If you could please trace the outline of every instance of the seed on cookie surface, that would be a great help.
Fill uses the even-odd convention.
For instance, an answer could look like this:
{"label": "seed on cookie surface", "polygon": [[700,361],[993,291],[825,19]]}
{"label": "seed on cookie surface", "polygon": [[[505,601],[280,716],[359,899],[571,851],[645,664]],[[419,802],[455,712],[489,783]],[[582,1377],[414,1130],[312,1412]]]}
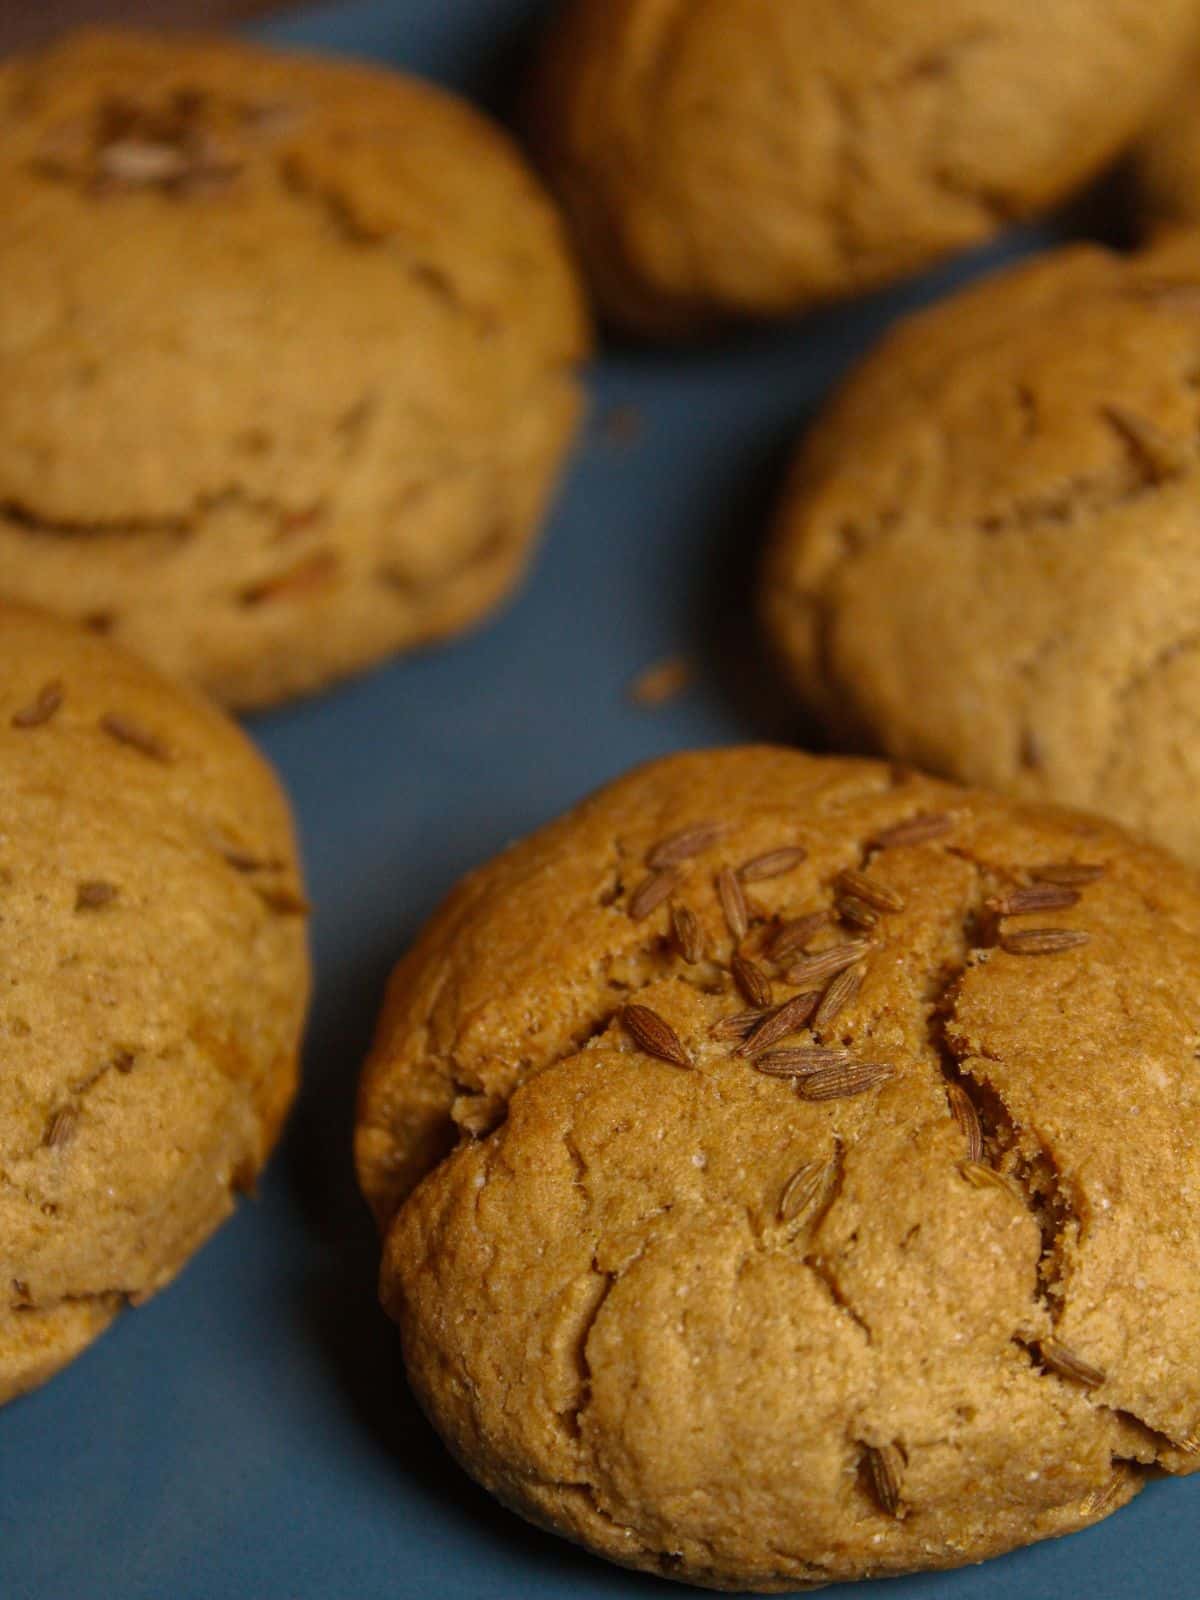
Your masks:
{"label": "seed on cookie surface", "polygon": [[679,864],[700,854],[711,847],[724,831],[718,822],[705,821],[688,826],[657,841],[647,853],[646,864],[652,869],[658,869]]}
{"label": "seed on cookie surface", "polygon": [[285,886],[274,886],[255,883],[253,887],[255,892],[268,909],[280,916],[308,916],[312,907],[304,896]]}
{"label": "seed on cookie surface", "polygon": [[944,837],[954,828],[953,819],[946,813],[931,813],[919,815],[881,830],[869,842],[870,848],[880,851],[931,842]]}
{"label": "seed on cookie surface", "polygon": [[785,1184],[780,1196],[777,1209],[778,1220],[785,1223],[797,1220],[812,1207],[825,1188],[833,1167],[832,1160],[814,1160],[800,1167]]}
{"label": "seed on cookie surface", "polygon": [[798,1031],[807,1023],[819,999],[818,991],[809,991],[797,995],[766,1015],[761,1023],[733,1050],[735,1055],[748,1057],[758,1054],[788,1035]]}
{"label": "seed on cookie surface", "polygon": [[744,1040],[773,1012],[768,1008],[754,1008],[721,1018],[710,1028],[710,1037],[721,1040]]}
{"label": "seed on cookie surface", "polygon": [[60,1148],[69,1142],[74,1135],[78,1122],[78,1113],[73,1106],[68,1105],[60,1108],[50,1119],[42,1143],[48,1148]]}
{"label": "seed on cookie surface", "polygon": [[797,1093],[806,1101],[820,1102],[857,1096],[875,1088],[894,1077],[894,1069],[889,1063],[853,1061],[822,1068],[797,1080]]}
{"label": "seed on cookie surface", "polygon": [[629,917],[635,921],[640,921],[651,915],[678,887],[680,877],[673,871],[668,869],[655,871],[645,878],[630,897],[627,908]]}
{"label": "seed on cookie surface", "polygon": [[773,962],[781,963],[804,948],[817,933],[832,922],[832,912],[821,910],[791,920],[783,924],[771,940],[768,953]]}
{"label": "seed on cookie surface", "polygon": [[993,1188],[1005,1191],[1009,1196],[1018,1200],[1024,1206],[1026,1202],[1024,1194],[1015,1180],[982,1161],[968,1159],[959,1163],[959,1171],[971,1186],[978,1189]]}
{"label": "seed on cookie surface", "polygon": [[1106,1373],[1089,1363],[1056,1338],[1048,1337],[1039,1342],[1039,1350],[1043,1364],[1060,1376],[1075,1381],[1088,1388],[1097,1388],[1105,1383]]}
{"label": "seed on cookie surface", "polygon": [[1048,863],[1030,870],[1030,875],[1035,881],[1072,887],[1083,887],[1093,884],[1106,875],[1106,869],[1103,865],[1074,862]]}
{"label": "seed on cookie surface", "polygon": [[1024,956],[1046,955],[1063,952],[1077,948],[1089,942],[1090,934],[1083,930],[1052,928],[1038,928],[1019,931],[1003,935],[1000,941],[1001,947],[1009,954]]}
{"label": "seed on cookie surface", "polygon": [[985,902],[985,909],[997,916],[1008,917],[1026,914],[1037,911],[1068,909],[1078,904],[1080,897],[1079,891],[1069,886],[1048,882],[1042,882],[1019,887],[1002,895],[989,897]]}
{"label": "seed on cookie surface", "polygon": [[737,876],[744,883],[768,880],[787,874],[807,858],[807,851],[801,846],[790,846],[768,851],[745,862],[737,871]]}
{"label": "seed on cookie surface", "polygon": [[866,971],[861,964],[845,968],[833,977],[823,994],[812,1018],[812,1028],[818,1029],[833,1021],[856,997],[861,987]]}
{"label": "seed on cookie surface", "polygon": [[99,727],[116,741],[137,751],[146,757],[166,764],[170,758],[168,747],[160,738],[130,717],[116,713],[107,713],[100,718]]}
{"label": "seed on cookie surface", "polygon": [[838,917],[843,921],[854,927],[866,932],[873,930],[880,920],[880,912],[866,901],[855,895],[839,895],[835,903],[835,910]]}
{"label": "seed on cookie surface", "polygon": [[882,1447],[867,1446],[865,1450],[865,1462],[869,1481],[880,1508],[890,1517],[899,1518],[902,1509],[901,1498],[904,1464],[904,1457],[894,1444]]}
{"label": "seed on cookie surface", "polygon": [[946,1092],[952,1116],[966,1139],[969,1162],[980,1163],[984,1151],[982,1128],[976,1108],[965,1088],[959,1083],[952,1082],[947,1085]]}
{"label": "seed on cookie surface", "polygon": [[871,947],[869,940],[860,939],[844,942],[806,958],[790,967],[784,975],[788,983],[798,985],[821,982],[862,960]]}
{"label": "seed on cookie surface", "polygon": [[740,882],[732,869],[725,867],[717,874],[716,883],[718,895],[728,928],[735,941],[744,937],[749,924],[748,908]]}
{"label": "seed on cookie surface", "polygon": [[895,913],[903,911],[905,903],[902,897],[892,889],[858,870],[848,868],[839,873],[836,882],[841,894],[852,897],[883,913]]}
{"label": "seed on cookie surface", "polygon": [[32,701],[11,716],[11,725],[17,729],[28,729],[40,726],[50,721],[62,706],[64,698],[64,690],[61,680],[56,679],[44,684]]}
{"label": "seed on cookie surface", "polygon": [[752,1064],[756,1070],[768,1076],[787,1078],[806,1076],[829,1066],[848,1064],[853,1058],[851,1052],[842,1048],[818,1046],[807,1047],[803,1046],[770,1050],[756,1057]]}
{"label": "seed on cookie surface", "polygon": [[1114,1472],[1107,1483],[1089,1491],[1079,1506],[1080,1515],[1087,1518],[1103,1516],[1113,1509],[1119,1500],[1129,1480],[1130,1474],[1126,1471]]}
{"label": "seed on cookie surface", "polygon": [[699,961],[703,953],[703,938],[698,920],[690,908],[682,904],[674,904],[671,911],[671,943],[684,961],[691,965]]}
{"label": "seed on cookie surface", "polygon": [[99,909],[111,903],[118,896],[118,888],[105,880],[85,880],[78,884],[76,890],[75,907],[76,911]]}
{"label": "seed on cookie surface", "polygon": [[690,1067],[693,1063],[674,1030],[657,1012],[643,1005],[631,1003],[622,1008],[621,1019],[624,1027],[639,1049],[650,1055],[674,1065]]}
{"label": "seed on cookie surface", "polygon": [[750,1005],[759,1008],[768,1008],[772,1002],[772,991],[770,982],[757,964],[745,957],[736,954],[731,960],[731,972],[737,986]]}

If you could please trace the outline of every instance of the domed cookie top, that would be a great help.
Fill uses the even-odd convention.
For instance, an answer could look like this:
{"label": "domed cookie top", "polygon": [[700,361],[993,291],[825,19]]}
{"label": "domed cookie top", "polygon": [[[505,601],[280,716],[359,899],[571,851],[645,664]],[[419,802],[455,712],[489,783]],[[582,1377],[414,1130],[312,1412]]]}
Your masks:
{"label": "domed cookie top", "polygon": [[1200,246],[1185,240],[1136,258],[1074,248],[999,275],[903,323],[851,379],[804,446],[779,517],[762,587],[766,619],[796,685],[838,736],[967,780],[1102,810],[1200,862],[1200,823],[1193,800],[1200,769],[1200,551],[1194,507],[1200,475]]}
{"label": "domed cookie top", "polygon": [[1012,219],[1052,202],[1100,168],[1139,127],[1198,21],[1195,0],[1042,0],[945,0],[938,4],[826,0],[573,0],[550,43],[537,87],[536,136],[553,181],[568,205],[596,291],[613,318],[649,334],[679,334],[720,316],[781,314],[882,284],[989,235]]}
{"label": "domed cookie top", "polygon": [[288,807],[268,767],[225,716],[109,645],[65,624],[0,604],[0,936],[5,978],[0,990],[0,1287],[0,1401],[44,1379],[102,1330],[125,1302],[138,1303],[166,1283],[232,1207],[234,1192],[251,1184],[275,1139],[293,1092],[309,981],[301,887]]}
{"label": "domed cookie top", "polygon": [[315,687],[402,648],[456,630],[492,606],[520,573],[580,409],[575,369],[588,340],[579,295],[552,210],[499,129],[442,90],[383,70],[268,52],[238,43],[85,33],[39,55],[0,63],[0,590],[81,618],[236,705],[258,705]]}
{"label": "domed cookie top", "polygon": [[415,1390],[461,1461],[509,1505],[614,1559],[694,1582],[768,1589],[966,1562],[1086,1524],[1126,1501],[1151,1463],[1188,1471],[1200,1421],[1200,1071],[1200,881],[1186,868],[1098,819],[1016,805],[882,766],[763,748],[686,755],[637,770],[464,881],[397,970],[362,1090],[358,1169],[385,1230],[382,1294],[400,1325]]}

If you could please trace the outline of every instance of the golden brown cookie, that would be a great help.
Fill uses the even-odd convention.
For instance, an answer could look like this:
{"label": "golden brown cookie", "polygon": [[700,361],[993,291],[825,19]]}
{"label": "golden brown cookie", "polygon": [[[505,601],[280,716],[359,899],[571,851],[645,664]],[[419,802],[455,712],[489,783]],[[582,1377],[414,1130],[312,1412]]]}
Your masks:
{"label": "golden brown cookie", "polygon": [[1200,56],[1192,55],[1163,98],[1133,155],[1131,168],[1143,221],[1150,226],[1158,224],[1196,226],[1200,221]]}
{"label": "golden brown cookie", "polygon": [[850,380],[806,442],[784,500],[763,578],[766,622],[795,685],[837,737],[964,780],[1101,810],[1200,862],[1200,821],[1194,801],[1200,774],[1200,551],[1194,510],[1200,478],[1200,241],[1182,240],[1134,258],[1073,248],[997,276],[901,324]]}
{"label": "golden brown cookie", "polygon": [[887,283],[1059,199],[1102,167],[1139,127],[1196,27],[1196,0],[945,0],[935,4],[822,0],[572,0],[550,41],[535,92],[534,135],[552,182],[565,201],[598,297],[612,318],[646,334],[678,336],[716,318],[787,313]]}
{"label": "golden brown cookie", "polygon": [[77,1354],[127,1303],[138,1304],[169,1281],[252,1182],[274,1143],[294,1089],[309,979],[301,883],[288,806],[271,772],[237,728],[212,707],[115,648],[63,622],[0,603],[0,1042],[0,1402],[39,1382]]}
{"label": "golden brown cookie", "polygon": [[617,1561],[712,1587],[771,1589],[964,1563],[1087,1525],[1130,1499],[1151,1467],[1190,1471],[1200,1442],[1200,878],[1100,819],[1016,804],[871,762],[820,758],[764,747],[681,756],[638,769],[465,880],[396,971],[361,1093],[359,1174],[385,1233],[382,1297],[400,1326],[413,1388],[459,1460],[511,1507]]}
{"label": "golden brown cookie", "polygon": [[519,578],[580,413],[578,366],[589,339],[579,294],[553,211],[500,131],[446,92],[387,71],[268,52],[239,43],[86,32],[42,54],[0,65],[0,591],[78,617],[235,706],[257,706],[310,690],[400,650],[460,629],[492,608]]}

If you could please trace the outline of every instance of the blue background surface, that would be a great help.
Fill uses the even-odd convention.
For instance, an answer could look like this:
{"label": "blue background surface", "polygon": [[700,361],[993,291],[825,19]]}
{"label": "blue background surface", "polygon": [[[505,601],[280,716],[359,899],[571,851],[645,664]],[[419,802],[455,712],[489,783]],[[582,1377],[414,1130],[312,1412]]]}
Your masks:
{"label": "blue background surface", "polygon": [[[997,260],[1086,225],[1106,199],[894,293],[782,329],[753,331],[686,353],[610,351],[594,373],[592,417],[528,587],[484,632],[254,723],[253,730],[282,770],[299,811],[314,898],[318,989],[301,1102],[260,1192],[157,1300],[129,1315],[52,1384],[0,1411],[0,1600],[377,1600],[427,1596],[458,1600],[586,1600],[681,1595],[681,1588],[608,1567],[495,1508],[448,1460],[407,1394],[396,1341],[374,1300],[377,1248],[353,1183],[348,1153],[354,1085],[387,969],[458,875],[633,762],[682,747],[802,734],[757,651],[748,608],[754,562],[788,447],[840,371],[899,312]],[[893,1581],[868,1592],[912,1600],[1124,1600],[1200,1594],[1200,1481],[1155,1483],[1133,1506],[1091,1532],[958,1573]],[[433,76],[506,110],[530,25],[544,8],[528,0],[365,0],[276,20],[257,31],[275,41],[371,55]],[[628,704],[624,689],[642,666],[679,650],[697,659],[699,679],[691,694],[652,714]],[[638,409],[641,436],[620,444],[603,422],[620,405]]]}

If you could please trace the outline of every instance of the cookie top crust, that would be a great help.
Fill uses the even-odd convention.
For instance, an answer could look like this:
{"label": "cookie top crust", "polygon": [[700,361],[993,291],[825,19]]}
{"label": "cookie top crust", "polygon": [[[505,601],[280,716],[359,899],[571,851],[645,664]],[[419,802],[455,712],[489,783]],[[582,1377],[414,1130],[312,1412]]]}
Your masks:
{"label": "cookie top crust", "polygon": [[1200,688],[1200,565],[1192,512],[1200,463],[1200,249],[1182,237],[1130,258],[1087,246],[1061,251],[993,277],[901,323],[851,377],[804,443],[781,506],[762,580],[763,615],[786,672],[838,739],[968,781],[1107,812],[1195,861],[1200,859],[1200,830],[1192,800],[1197,773],[1196,706]]}
{"label": "cookie top crust", "polygon": [[0,927],[5,973],[0,1009],[5,1068],[0,1083],[0,1399],[47,1375],[106,1323],[122,1303],[141,1301],[168,1280],[254,1178],[276,1138],[296,1085],[298,1047],[309,987],[303,887],[288,806],[270,770],[237,728],[207,703],[168,683],[128,655],[63,623],[0,603]]}
{"label": "cookie top crust", "polygon": [[1059,0],[1029,6],[1006,0],[944,0],[936,5],[826,0],[574,0],[552,30],[535,88],[532,130],[546,170],[565,203],[600,302],[612,318],[651,336],[683,336],[724,317],[781,315],[878,286],[987,236],[1059,198],[1101,168],[1141,127],[1197,31],[1195,1]]}
{"label": "cookie top crust", "polygon": [[1200,882],[1187,868],[1100,820],[966,791],[884,765],[755,748],[679,756],[635,771],[465,880],[396,971],[362,1089],[359,1172],[384,1230],[383,1299],[400,1324],[414,1387],[458,1457],[511,1506],[617,1560],[715,1587],[776,1588],[965,1562],[1084,1525],[1128,1499],[1150,1463],[1188,1470],[1200,1421],[1195,1243],[1200,1241],[1198,1101]]}
{"label": "cookie top crust", "polygon": [[451,94],[397,72],[212,40],[90,31],[0,67],[0,571],[10,596],[84,620],[233,705],[262,705],[317,686],[401,648],[459,629],[494,604],[519,576],[581,408],[578,368],[589,347],[587,316],[555,211],[504,132]]}

